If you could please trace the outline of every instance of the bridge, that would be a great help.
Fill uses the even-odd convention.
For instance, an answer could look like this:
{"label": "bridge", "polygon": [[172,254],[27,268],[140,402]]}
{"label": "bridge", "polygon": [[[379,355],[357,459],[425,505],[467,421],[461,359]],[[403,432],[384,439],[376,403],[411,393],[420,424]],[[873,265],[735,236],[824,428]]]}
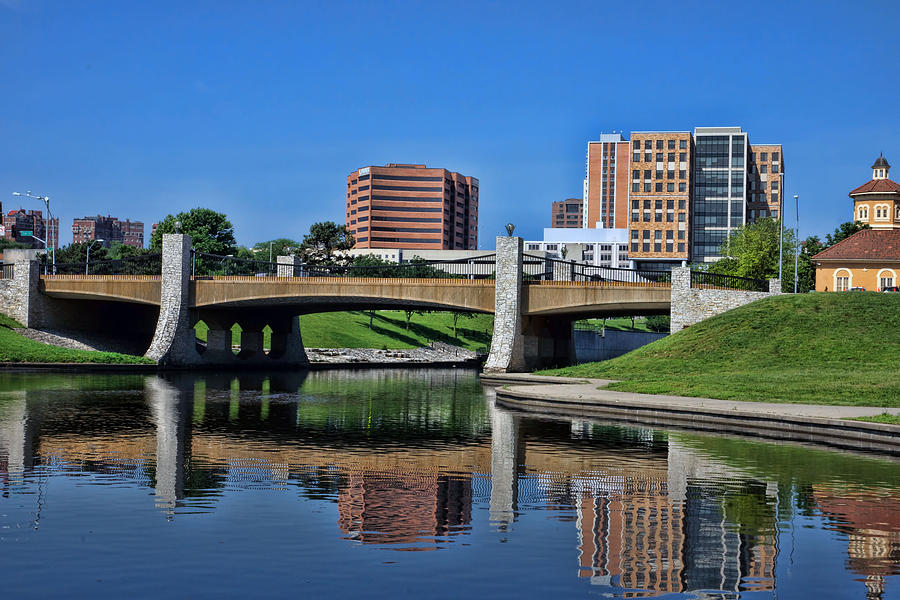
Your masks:
{"label": "bridge", "polygon": [[[497,237],[497,253],[461,260],[381,266],[302,265],[295,256],[281,256],[276,262],[246,261],[194,252],[189,235],[164,235],[162,254],[105,265],[94,263],[93,274],[82,274],[83,264],[75,274],[61,267],[56,274],[41,274],[37,261],[15,263],[0,280],[0,310],[30,327],[89,330],[129,341],[133,353],[142,353],[166,367],[251,364],[308,366],[297,315],[330,311],[400,309],[455,310],[496,314],[487,371],[519,371],[569,363],[573,360],[572,321],[588,317],[672,313],[674,331],[714,314],[775,292],[778,283],[724,277],[677,268],[670,272],[604,268],[525,255],[521,238]],[[206,345],[197,343],[194,327],[201,319],[209,328]],[[232,327],[236,322],[242,326],[241,347],[237,355],[232,349]],[[271,328],[271,348],[263,349],[263,328]]]}

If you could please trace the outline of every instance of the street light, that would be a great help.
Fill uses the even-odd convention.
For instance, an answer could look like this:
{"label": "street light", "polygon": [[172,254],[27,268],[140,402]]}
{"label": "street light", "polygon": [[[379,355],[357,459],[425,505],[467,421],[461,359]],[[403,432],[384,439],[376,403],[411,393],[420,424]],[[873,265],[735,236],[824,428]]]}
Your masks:
{"label": "street light", "polygon": [[90,252],[95,243],[100,242],[101,244],[105,241],[99,238],[94,240],[90,243],[87,249],[86,260],[85,271],[85,275],[89,274],[88,270],[89,268],[89,260]]}
{"label": "street light", "polygon": [[795,261],[794,284],[794,293],[796,294],[798,290],[798,265],[800,244],[799,241],[799,202],[798,195],[794,195],[795,202],[796,224],[796,238]]}
{"label": "street light", "polygon": [[45,204],[47,211],[47,216],[48,232],[47,237],[48,241],[44,242],[45,248],[50,246],[51,254],[51,260],[53,267],[53,272],[56,273],[55,262],[55,245],[58,244],[58,240],[54,243],[52,220],[52,214],[50,208],[50,196],[45,196],[35,195],[30,191],[26,191],[24,194],[19,192],[13,192],[13,196],[23,196],[43,201]]}

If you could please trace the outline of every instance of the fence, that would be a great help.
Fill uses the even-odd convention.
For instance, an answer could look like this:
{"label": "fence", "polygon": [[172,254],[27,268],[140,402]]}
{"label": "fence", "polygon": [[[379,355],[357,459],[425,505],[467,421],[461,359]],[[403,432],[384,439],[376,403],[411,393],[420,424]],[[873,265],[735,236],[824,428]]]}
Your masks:
{"label": "fence", "polygon": [[0,278],[5,279],[14,279],[14,264],[2,264],[2,272],[0,272]]}
{"label": "fence", "polygon": [[[495,273],[495,255],[491,254],[472,258],[449,261],[415,261],[398,264],[324,264],[320,265],[302,264],[291,265],[290,263],[281,265],[282,271],[293,269],[293,277],[358,277],[381,278],[421,278],[492,279]],[[276,263],[194,252],[192,258],[192,273],[196,276],[218,276],[227,275],[272,276],[278,275],[278,264]]]}
{"label": "fence", "polygon": [[277,276],[278,264],[273,262],[239,258],[232,256],[223,256],[205,253],[197,251],[191,251],[191,272],[193,276]]}
{"label": "fence", "polygon": [[691,271],[691,288],[699,288],[737,290],[761,292],[769,292],[768,281],[750,278],[712,273],[700,271]]}
{"label": "fence", "polygon": [[79,275],[160,275],[162,262],[160,253],[155,253],[113,260],[100,260],[87,262],[58,263],[46,266],[47,272],[52,274]]}
{"label": "fence", "polygon": [[526,280],[594,282],[601,282],[613,285],[655,287],[671,287],[671,271],[639,270],[589,265],[572,261],[565,261],[554,259],[547,259],[541,262],[545,265],[542,273],[530,274],[526,268]]}

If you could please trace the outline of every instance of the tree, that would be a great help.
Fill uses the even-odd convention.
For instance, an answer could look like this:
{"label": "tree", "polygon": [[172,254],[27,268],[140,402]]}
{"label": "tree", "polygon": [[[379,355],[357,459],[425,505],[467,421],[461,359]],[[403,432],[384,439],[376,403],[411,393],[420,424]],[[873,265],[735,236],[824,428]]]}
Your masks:
{"label": "tree", "polygon": [[166,216],[158,225],[151,238],[150,245],[151,250],[159,252],[162,247],[162,235],[176,232],[175,222],[180,221],[182,232],[191,236],[193,248],[200,252],[219,255],[235,254],[236,244],[233,226],[225,214],[205,208],[194,208],[188,211]]}
{"label": "tree", "polygon": [[[118,241],[113,241],[110,245],[106,254],[106,259],[121,259],[144,255],[152,252],[148,249],[127,245]],[[92,250],[92,257],[95,251],[96,250]]]}
{"label": "tree", "polygon": [[56,264],[77,263],[85,263],[87,259],[87,250],[90,245],[90,261],[100,261],[108,259],[109,250],[99,243],[90,242],[74,243],[56,250]]}
{"label": "tree", "polygon": [[793,281],[794,263],[793,255],[797,245],[793,230],[786,228],[773,218],[764,218],[736,229],[720,248],[723,258],[709,266],[709,272],[759,279],[766,279],[778,277],[779,271],[778,259],[779,255],[779,227],[783,234],[782,287],[787,290],[786,281]]}
{"label": "tree", "polygon": [[833,234],[826,234],[826,241],[824,245],[823,250],[828,248],[851,236],[860,231],[871,228],[868,224],[859,221],[853,222],[852,221],[843,223],[837,228],[834,230]]}
{"label": "tree", "polygon": [[30,245],[14,241],[10,239],[4,238],[0,238],[0,251],[7,249],[27,249],[31,247]]}
{"label": "tree", "polygon": [[811,258],[826,248],[817,236],[808,236],[801,244],[800,253],[798,263],[798,292],[806,293],[811,290],[815,289],[816,273],[815,264]]}
{"label": "tree", "polygon": [[312,224],[309,233],[305,235],[300,245],[299,253],[307,264],[333,264],[335,251],[343,251],[351,249],[355,242],[347,226],[340,226],[331,221],[326,221]]}
{"label": "tree", "polygon": [[652,332],[665,332],[670,330],[670,317],[667,315],[648,315],[645,320],[646,325]]}
{"label": "tree", "polygon": [[289,256],[294,254],[300,248],[300,243],[294,240],[287,238],[278,238],[273,240],[258,242],[252,247],[252,251],[256,259],[269,261],[271,255],[271,260],[275,261],[278,256]]}
{"label": "tree", "polygon": [[453,324],[453,334],[454,338],[458,339],[457,330],[457,323],[459,318],[461,317],[469,319],[475,318],[475,314],[470,312],[454,311],[452,312]]}

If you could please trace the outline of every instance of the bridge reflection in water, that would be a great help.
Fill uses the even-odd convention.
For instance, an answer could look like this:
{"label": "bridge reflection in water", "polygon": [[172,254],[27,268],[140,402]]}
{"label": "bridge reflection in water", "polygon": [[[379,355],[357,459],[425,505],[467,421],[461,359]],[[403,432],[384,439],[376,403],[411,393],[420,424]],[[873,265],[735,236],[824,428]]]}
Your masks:
{"label": "bridge reflection in water", "polygon": [[847,537],[848,568],[865,578],[869,597],[880,597],[885,576],[897,574],[900,551],[900,508],[896,487],[830,477],[801,483],[776,471],[768,474],[750,459],[739,465],[727,459],[729,443],[701,436],[602,426],[582,421],[535,421],[493,406],[471,372],[421,371],[282,373],[276,375],[125,377],[110,385],[131,400],[99,404],[89,396],[72,400],[69,388],[61,390],[66,406],[44,391],[7,391],[0,394],[0,485],[5,498],[22,488],[25,476],[38,470],[51,477],[77,470],[100,473],[153,489],[157,508],[169,519],[189,518],[188,513],[213,511],[228,489],[275,489],[337,504],[336,534],[358,543],[404,550],[434,550],[468,534],[478,521],[476,506],[485,506],[491,528],[514,538],[521,514],[537,510],[571,523],[577,534],[572,572],[594,584],[626,590],[633,597],[700,590],[772,591],[785,549],[779,547],[779,529],[791,523],[798,504],[823,516],[832,528]]}

